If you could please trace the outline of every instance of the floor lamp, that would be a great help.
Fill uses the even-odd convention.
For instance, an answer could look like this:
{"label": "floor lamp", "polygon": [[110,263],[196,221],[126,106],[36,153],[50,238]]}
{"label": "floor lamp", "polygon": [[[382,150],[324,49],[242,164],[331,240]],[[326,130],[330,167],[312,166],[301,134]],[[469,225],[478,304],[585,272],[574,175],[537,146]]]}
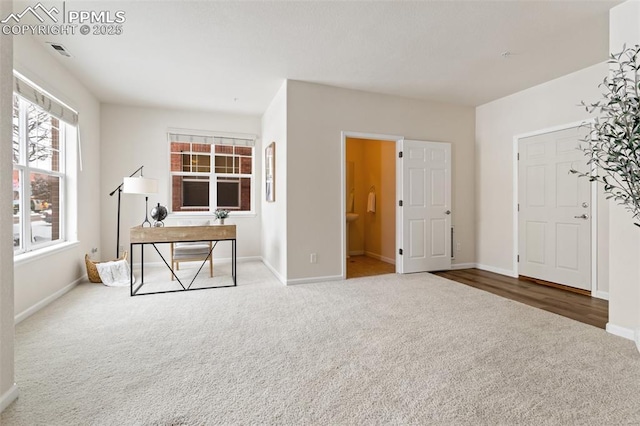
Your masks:
{"label": "floor lamp", "polygon": [[[145,198],[145,219],[142,224],[143,227],[146,223],[150,226],[152,225],[148,219],[148,193],[149,194],[157,193],[158,187],[158,183],[156,179],[151,179],[143,177],[143,165],[127,177],[124,177],[122,183],[108,195],[113,196],[117,191],[118,197],[117,224],[116,259],[120,257],[120,228],[121,206],[121,193],[138,194],[142,194],[147,195]],[[141,174],[137,178],[135,175],[139,172]]]}

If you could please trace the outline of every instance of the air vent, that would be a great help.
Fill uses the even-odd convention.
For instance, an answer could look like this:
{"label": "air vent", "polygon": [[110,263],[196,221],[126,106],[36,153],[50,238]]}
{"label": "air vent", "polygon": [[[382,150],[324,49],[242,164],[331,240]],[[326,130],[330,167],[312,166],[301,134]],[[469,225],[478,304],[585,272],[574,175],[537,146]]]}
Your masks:
{"label": "air vent", "polygon": [[57,43],[53,43],[49,42],[48,44],[56,51],[60,54],[66,57],[71,57],[71,56],[63,45]]}

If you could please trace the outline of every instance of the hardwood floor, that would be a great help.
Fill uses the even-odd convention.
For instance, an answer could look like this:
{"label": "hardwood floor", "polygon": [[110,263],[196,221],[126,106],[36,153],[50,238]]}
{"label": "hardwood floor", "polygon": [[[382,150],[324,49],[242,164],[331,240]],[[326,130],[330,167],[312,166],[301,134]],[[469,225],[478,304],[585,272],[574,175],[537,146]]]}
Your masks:
{"label": "hardwood floor", "polygon": [[604,329],[608,320],[608,301],[603,300],[557,288],[545,286],[528,280],[509,277],[476,269],[466,269],[437,272],[433,274],[510,299]]}
{"label": "hardwood floor", "polygon": [[352,278],[370,276],[395,273],[395,265],[388,263],[363,255],[351,256],[347,259],[347,279]]}

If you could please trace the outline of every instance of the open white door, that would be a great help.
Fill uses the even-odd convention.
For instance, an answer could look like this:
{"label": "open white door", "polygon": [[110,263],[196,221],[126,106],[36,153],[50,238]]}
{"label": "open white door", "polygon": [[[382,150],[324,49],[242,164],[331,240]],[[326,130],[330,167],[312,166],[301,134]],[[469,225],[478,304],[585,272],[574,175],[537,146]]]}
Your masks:
{"label": "open white door", "polygon": [[399,272],[406,273],[451,269],[451,144],[410,140],[403,140],[398,145],[397,175],[398,179],[398,246],[397,265],[401,265]]}

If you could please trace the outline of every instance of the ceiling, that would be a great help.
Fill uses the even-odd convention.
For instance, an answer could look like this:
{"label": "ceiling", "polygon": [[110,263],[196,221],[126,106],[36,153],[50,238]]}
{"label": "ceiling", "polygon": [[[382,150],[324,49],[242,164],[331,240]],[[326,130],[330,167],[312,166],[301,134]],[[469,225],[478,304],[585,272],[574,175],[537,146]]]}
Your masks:
{"label": "ceiling", "polygon": [[[125,11],[122,35],[100,35],[38,36],[39,42],[57,42],[63,44],[73,57],[67,58],[47,49],[103,102],[133,105],[262,114],[285,78],[413,98],[476,106],[606,60],[608,53],[608,10],[620,1],[512,1],[336,2],[305,1],[301,2],[121,1],[66,2],[67,9]],[[15,1],[15,11],[22,11],[28,3]],[[47,6],[63,2],[42,1]]]}

